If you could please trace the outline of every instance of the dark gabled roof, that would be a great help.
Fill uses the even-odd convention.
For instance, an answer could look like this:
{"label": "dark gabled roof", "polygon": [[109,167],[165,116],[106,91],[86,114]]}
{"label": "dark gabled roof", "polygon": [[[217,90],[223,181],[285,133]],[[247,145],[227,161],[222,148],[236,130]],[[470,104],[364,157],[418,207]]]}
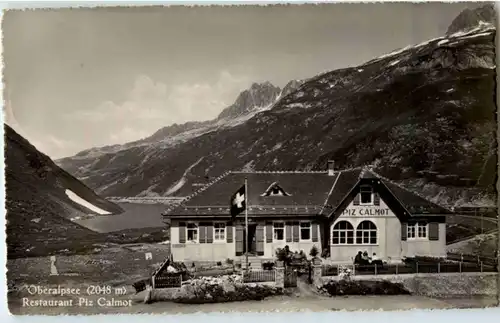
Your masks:
{"label": "dark gabled roof", "polygon": [[[424,215],[432,214],[437,215],[449,214],[451,212],[439,206],[368,169],[359,167],[351,169],[338,171],[332,176],[325,172],[276,171],[230,172],[226,173],[188,197],[181,204],[166,211],[163,215],[176,216],[201,216],[206,215],[229,216],[230,197],[247,181],[248,197],[248,215],[326,215],[339,214],[350,202],[356,194],[356,188],[364,182],[377,185],[381,196],[395,212],[403,216]],[[261,196],[276,182],[290,196]]]}
{"label": "dark gabled roof", "polygon": [[337,208],[359,181],[362,172],[362,168],[354,168],[354,169],[339,171],[339,177],[328,199],[327,204],[329,211],[328,213]]}
{"label": "dark gabled roof", "polygon": [[451,214],[452,212],[434,203],[419,195],[404,188],[392,182],[382,181],[386,186],[398,199],[404,206],[412,215],[431,214]]}
{"label": "dark gabled roof", "polygon": [[[190,197],[179,206],[174,208],[167,213],[171,215],[229,215],[230,198],[245,182],[247,178],[248,215],[271,214],[299,214],[310,215],[319,214],[326,201],[338,173],[329,177],[327,172],[311,172],[287,171],[265,172],[231,172],[227,173],[212,184],[208,185]],[[262,196],[274,182],[278,184],[290,196]]]}
{"label": "dark gabled roof", "polygon": [[339,195],[333,195],[329,202],[332,206],[331,216],[337,217],[349,204],[358,192],[357,189],[361,184],[370,184],[376,187],[380,196],[388,205],[401,219],[413,216],[432,215],[436,215],[440,216],[453,213],[451,211],[434,203],[414,192],[412,192],[398,184],[374,172],[373,170],[364,168],[359,174],[358,178],[354,179],[354,174],[350,174],[350,179],[344,182],[346,188],[350,186],[345,183],[356,181],[349,189],[347,195],[343,197],[339,202],[337,199]]}

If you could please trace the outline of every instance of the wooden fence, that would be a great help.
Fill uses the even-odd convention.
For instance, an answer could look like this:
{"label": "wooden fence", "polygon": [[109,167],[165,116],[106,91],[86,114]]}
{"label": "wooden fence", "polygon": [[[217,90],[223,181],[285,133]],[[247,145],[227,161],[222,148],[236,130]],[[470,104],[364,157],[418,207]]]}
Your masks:
{"label": "wooden fence", "polygon": [[153,278],[154,280],[154,288],[180,288],[182,284],[182,275],[180,274],[170,274],[172,275],[164,276],[160,276]]}
{"label": "wooden fence", "polygon": [[243,272],[243,282],[247,283],[254,282],[274,282],[275,280],[275,271],[273,270],[260,270],[256,271],[253,271]]}

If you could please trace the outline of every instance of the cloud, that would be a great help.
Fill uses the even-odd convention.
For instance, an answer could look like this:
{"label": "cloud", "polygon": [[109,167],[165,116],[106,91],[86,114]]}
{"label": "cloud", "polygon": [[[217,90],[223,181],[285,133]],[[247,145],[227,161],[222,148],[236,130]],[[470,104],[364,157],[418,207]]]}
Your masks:
{"label": "cloud", "polygon": [[52,135],[45,135],[41,141],[40,137],[30,136],[22,136],[26,138],[32,138],[28,141],[40,151],[46,154],[55,159],[67,156],[66,155],[66,152],[71,151],[76,146],[74,142],[58,138]]}
{"label": "cloud", "polygon": [[91,136],[100,137],[95,139],[100,145],[121,144],[146,137],[163,127],[175,123],[183,123],[189,121],[198,121],[211,119],[215,117],[226,107],[233,103],[239,93],[249,86],[250,82],[248,78],[235,76],[226,71],[217,74],[212,82],[187,82],[168,86],[145,75],[141,75],[136,78],[130,91],[123,102],[115,102],[109,101],[103,102],[93,109],[68,112],[66,117],[69,121],[87,125],[92,132]]}

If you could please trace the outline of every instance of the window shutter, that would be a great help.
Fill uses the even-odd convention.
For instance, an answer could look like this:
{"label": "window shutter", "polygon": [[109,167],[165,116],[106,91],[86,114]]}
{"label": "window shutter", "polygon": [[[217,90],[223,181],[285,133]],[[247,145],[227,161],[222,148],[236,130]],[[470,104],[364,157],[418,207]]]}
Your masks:
{"label": "window shutter", "polygon": [[180,222],[179,225],[179,243],[186,243],[186,223],[184,222]]}
{"label": "window shutter", "polygon": [[318,223],[313,222],[311,228],[312,232],[311,237],[312,235],[312,241],[314,242],[318,242]]}
{"label": "window shutter", "polygon": [[286,242],[292,242],[292,224],[291,222],[287,222],[285,225],[286,234]]}
{"label": "window shutter", "polygon": [[206,224],[204,223],[200,223],[199,226],[199,243],[206,243]]}
{"label": "window shutter", "polygon": [[256,247],[257,255],[264,255],[264,226],[260,224],[259,223],[256,229]]}
{"label": "window shutter", "polygon": [[429,240],[434,241],[440,240],[439,239],[439,223],[434,222],[430,222],[432,223],[429,223]]}
{"label": "window shutter", "polygon": [[244,244],[243,245],[244,235],[244,228],[241,226],[236,226],[236,230],[235,245],[236,256],[239,256],[243,254]]}
{"label": "window shutter", "polygon": [[359,193],[354,197],[353,204],[354,205],[360,205],[360,195]]}
{"label": "window shutter", "polygon": [[226,240],[228,243],[232,243],[233,241],[233,229],[232,222],[228,222],[226,225]]}
{"label": "window shutter", "polygon": [[268,243],[272,243],[273,241],[273,227],[272,222],[267,222],[266,225],[266,242]]}
{"label": "window shutter", "polygon": [[293,238],[293,242],[299,242],[300,238],[299,222],[293,222],[293,231],[292,236]]}
{"label": "window shutter", "polygon": [[380,197],[378,193],[376,191],[374,194],[374,204],[375,206],[379,206],[380,204]]}
{"label": "window shutter", "polygon": [[401,239],[402,241],[406,241],[407,239],[407,223],[401,223]]}
{"label": "window shutter", "polygon": [[214,228],[213,223],[208,223],[208,225],[206,227],[206,242],[209,243],[213,243],[214,237],[213,238],[214,232]]}

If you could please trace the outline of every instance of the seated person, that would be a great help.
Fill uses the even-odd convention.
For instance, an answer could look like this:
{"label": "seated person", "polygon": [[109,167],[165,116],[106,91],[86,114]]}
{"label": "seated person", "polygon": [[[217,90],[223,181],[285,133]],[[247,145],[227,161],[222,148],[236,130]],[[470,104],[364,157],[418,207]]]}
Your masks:
{"label": "seated person", "polygon": [[362,253],[363,252],[359,251],[358,252],[354,259],[354,264],[356,265],[360,265],[362,262]]}
{"label": "seated person", "polygon": [[371,262],[371,260],[369,256],[368,257],[368,252],[366,251],[364,251],[362,255],[362,261],[363,265],[369,265]]}
{"label": "seated person", "polygon": [[371,263],[378,266],[383,266],[383,261],[375,254],[377,253],[373,253],[371,260]]}

